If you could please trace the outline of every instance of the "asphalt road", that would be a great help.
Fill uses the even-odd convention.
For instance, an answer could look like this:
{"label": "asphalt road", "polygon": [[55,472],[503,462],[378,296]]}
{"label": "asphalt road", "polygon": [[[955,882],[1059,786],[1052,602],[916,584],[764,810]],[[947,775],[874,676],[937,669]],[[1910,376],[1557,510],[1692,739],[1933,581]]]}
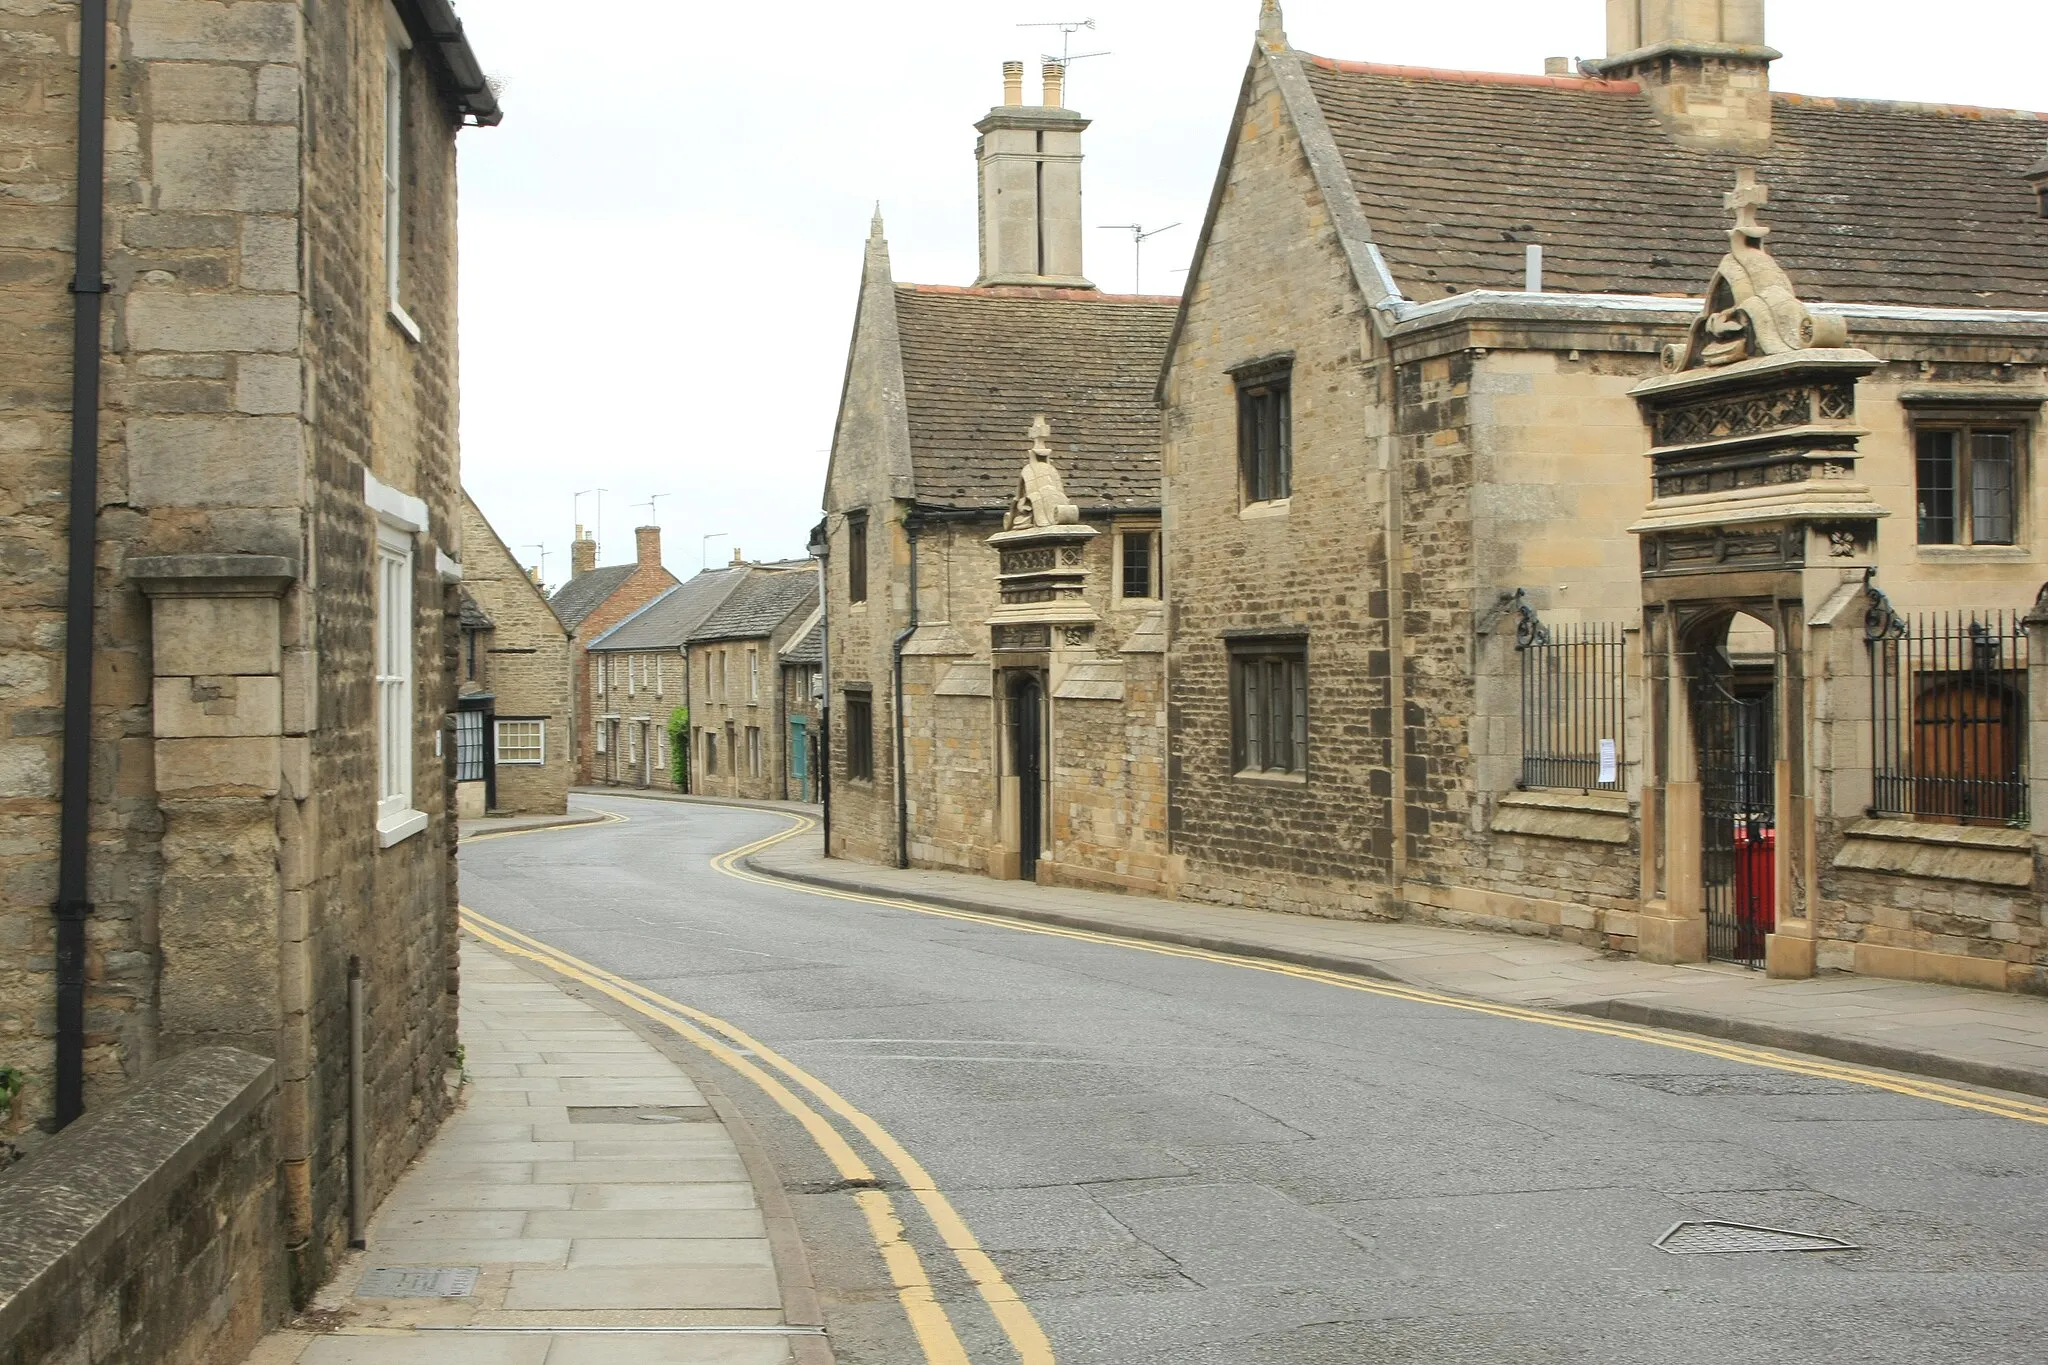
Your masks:
{"label": "asphalt road", "polygon": [[[2048,1128],[1843,1082],[1719,1060],[1643,1042],[1396,1000],[1278,975],[749,884],[715,872],[710,858],[787,826],[774,812],[604,798],[630,822],[475,844],[462,852],[464,901],[486,915],[743,1028],[833,1085],[921,1159],[1025,1300],[1065,1365],[1305,1365],[1310,1362],[2040,1362],[2048,1358]],[[718,1082],[750,1115],[792,1190],[845,1365],[918,1362],[866,1228],[803,1129],[730,1071]],[[1709,1218],[1798,1230],[1855,1243],[1845,1251],[1673,1256],[1654,1245],[1675,1223]],[[975,1363],[1016,1359],[929,1226],[905,1217]]]}

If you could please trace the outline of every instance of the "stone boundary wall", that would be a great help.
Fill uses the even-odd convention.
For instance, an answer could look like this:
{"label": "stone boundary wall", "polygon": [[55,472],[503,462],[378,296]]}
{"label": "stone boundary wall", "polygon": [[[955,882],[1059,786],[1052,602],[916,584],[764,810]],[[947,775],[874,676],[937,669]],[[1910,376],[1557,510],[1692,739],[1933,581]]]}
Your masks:
{"label": "stone boundary wall", "polygon": [[89,1362],[95,1365],[233,1365],[287,1312],[286,1272],[280,1237],[273,1104],[277,1087],[275,1063],[234,1048],[195,1050],[156,1070],[114,1105],[89,1113],[0,1178],[0,1365]]}

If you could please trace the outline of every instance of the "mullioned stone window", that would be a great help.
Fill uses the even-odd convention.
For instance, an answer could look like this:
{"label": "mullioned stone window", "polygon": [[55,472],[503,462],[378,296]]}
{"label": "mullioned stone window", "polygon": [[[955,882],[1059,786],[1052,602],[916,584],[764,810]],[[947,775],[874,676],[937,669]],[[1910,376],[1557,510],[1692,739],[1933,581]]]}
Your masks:
{"label": "mullioned stone window", "polygon": [[1291,355],[1250,362],[1231,371],[1237,390],[1239,421],[1239,458],[1243,501],[1248,504],[1282,501],[1291,497],[1292,436],[1291,423]]}
{"label": "mullioned stone window", "polygon": [[1306,640],[1297,638],[1233,640],[1229,646],[1232,692],[1233,767],[1239,775],[1306,776],[1308,755]]}

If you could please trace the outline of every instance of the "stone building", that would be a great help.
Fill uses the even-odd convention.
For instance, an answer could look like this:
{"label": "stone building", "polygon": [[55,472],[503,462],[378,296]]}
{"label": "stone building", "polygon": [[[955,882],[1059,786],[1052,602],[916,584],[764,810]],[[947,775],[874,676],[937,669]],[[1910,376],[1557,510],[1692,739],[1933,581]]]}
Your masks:
{"label": "stone building", "polygon": [[673,730],[687,721],[689,701],[687,645],[690,635],[742,585],[750,569],[736,558],[733,564],[719,570],[705,571],[664,592],[591,642],[589,649],[591,739],[594,765],[590,781],[607,785],[676,790]]}
{"label": "stone building", "polygon": [[458,809],[464,819],[495,812],[510,814],[558,814],[566,811],[567,793],[574,777],[569,636],[533,577],[518,561],[465,491],[462,498],[463,603],[458,654],[459,697],[455,736]]}
{"label": "stone building", "polygon": [[822,800],[823,764],[823,694],[824,636],[823,605],[819,601],[807,622],[792,633],[790,641],[780,652],[780,675],[788,748],[780,799],[811,803]]}
{"label": "stone building", "polygon": [[[447,0],[335,0],[321,5],[145,0],[113,7],[93,1],[0,8],[9,137],[36,150],[0,163],[0,226],[10,260],[0,279],[5,549],[0,566],[0,1062],[28,1075],[14,1124],[60,1125],[195,1046],[224,1044],[274,1060],[277,1182],[292,1285],[301,1296],[321,1280],[348,1237],[351,1155],[360,1156],[365,1214],[436,1131],[456,1084],[456,872],[447,722],[455,701],[461,499],[457,444],[456,129],[500,116]],[[350,977],[362,983],[364,1052],[350,1067]],[[353,1145],[346,1126],[353,1068],[365,1093],[365,1129]]]}
{"label": "stone building", "polygon": [[819,603],[816,565],[800,562],[748,567],[740,583],[687,638],[687,697],[692,793],[758,799],[782,799],[787,787],[793,744],[808,742],[808,723],[793,726],[778,658],[808,630]]}
{"label": "stone building", "polygon": [[[1062,106],[1060,66],[1048,64],[1042,104],[1024,104],[1022,64],[1005,67],[1005,100],[979,123],[982,271],[974,287],[895,284],[878,217],[869,241],[849,365],[824,496],[829,755],[826,849],[832,856],[1125,888],[1157,889],[1171,880],[1165,845],[1164,622],[1161,609],[1157,377],[1174,315],[1174,300],[1103,295],[1083,278],[1080,158],[1086,119]],[[1007,543],[1025,466],[1063,476],[1064,523],[1026,527],[1031,544]]]}
{"label": "stone building", "polygon": [[1610,0],[1610,55],[1587,74],[1493,75],[1341,62],[1293,50],[1268,0],[1172,343],[1165,381],[1164,497],[1173,618],[1169,708],[1173,853],[1186,862],[1182,896],[1322,914],[1421,917],[1563,935],[1664,960],[1731,958],[1797,976],[1819,967],[2048,989],[2038,878],[2048,821],[2043,784],[2043,610],[2027,614],[2048,566],[2048,482],[2037,477],[2048,376],[2048,127],[2037,114],[1790,95],[1770,90],[1761,0]]}
{"label": "stone building", "polygon": [[598,567],[599,544],[579,525],[572,546],[572,577],[550,597],[550,604],[571,637],[572,708],[570,728],[574,736],[578,781],[588,783],[610,768],[610,754],[600,755],[598,746],[606,730],[599,718],[605,712],[596,695],[598,680],[587,654],[590,643],[676,585],[679,580],[662,565],[659,527],[636,527],[636,556],[632,563]]}

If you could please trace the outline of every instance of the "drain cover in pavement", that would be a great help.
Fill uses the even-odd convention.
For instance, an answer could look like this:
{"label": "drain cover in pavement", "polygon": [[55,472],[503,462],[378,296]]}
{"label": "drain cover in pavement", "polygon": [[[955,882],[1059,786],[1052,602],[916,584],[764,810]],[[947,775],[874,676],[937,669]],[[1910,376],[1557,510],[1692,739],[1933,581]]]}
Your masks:
{"label": "drain cover in pavement", "polygon": [[356,1297],[368,1299],[404,1298],[465,1298],[473,1293],[480,1271],[479,1267],[440,1267],[436,1268],[375,1268],[366,1272],[356,1292]]}
{"label": "drain cover in pavement", "polygon": [[1689,1221],[1676,1224],[1654,1244],[1670,1254],[1718,1254],[1793,1251],[1827,1251],[1857,1249],[1855,1245],[1829,1236],[1721,1221]]}
{"label": "drain cover in pavement", "polygon": [[711,1122],[716,1119],[713,1110],[707,1106],[571,1106],[568,1110],[569,1122],[581,1124],[624,1124],[644,1122]]}

